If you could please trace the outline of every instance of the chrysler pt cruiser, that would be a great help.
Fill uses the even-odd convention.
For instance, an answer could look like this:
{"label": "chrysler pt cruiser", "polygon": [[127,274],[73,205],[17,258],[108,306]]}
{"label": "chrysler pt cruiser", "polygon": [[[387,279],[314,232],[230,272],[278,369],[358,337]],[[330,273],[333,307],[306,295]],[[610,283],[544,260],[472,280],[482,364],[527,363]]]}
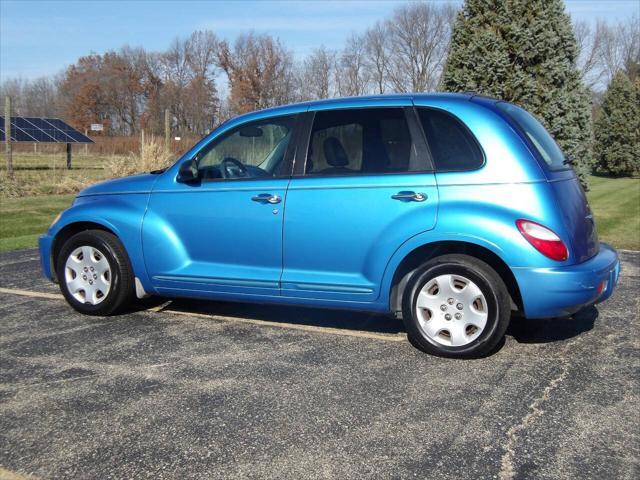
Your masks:
{"label": "chrysler pt cruiser", "polygon": [[126,306],[133,298],[151,295],[337,308],[390,313],[402,318],[412,342],[429,354],[472,358],[491,352],[504,335],[514,309],[530,319],[569,316],[582,308],[608,299],[619,277],[619,260],[614,249],[598,241],[594,221],[579,180],[553,138],[533,116],[513,104],[470,94],[420,94],[412,95],[361,97],[303,103],[250,113],[225,122],[165,170],[108,181],[81,190],[70,208],[61,213],[38,244],[45,277],[57,282],[70,305],[84,314],[109,315]]}

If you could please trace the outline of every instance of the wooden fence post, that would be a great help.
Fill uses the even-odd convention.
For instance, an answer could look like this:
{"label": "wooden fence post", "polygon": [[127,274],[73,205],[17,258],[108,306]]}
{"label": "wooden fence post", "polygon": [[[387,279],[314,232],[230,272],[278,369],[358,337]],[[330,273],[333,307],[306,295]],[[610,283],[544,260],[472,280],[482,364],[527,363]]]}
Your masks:
{"label": "wooden fence post", "polygon": [[170,150],[170,140],[171,130],[170,113],[169,109],[165,109],[165,147],[168,153]]}
{"label": "wooden fence post", "polygon": [[9,96],[6,96],[5,103],[5,117],[4,115],[5,123],[5,148],[7,169],[7,173],[8,177],[12,179],[14,175],[13,168],[12,154],[11,133],[11,100]]}
{"label": "wooden fence post", "polygon": [[72,157],[72,147],[70,143],[67,143],[66,146],[66,165],[68,170],[70,170],[72,165],[71,163]]}

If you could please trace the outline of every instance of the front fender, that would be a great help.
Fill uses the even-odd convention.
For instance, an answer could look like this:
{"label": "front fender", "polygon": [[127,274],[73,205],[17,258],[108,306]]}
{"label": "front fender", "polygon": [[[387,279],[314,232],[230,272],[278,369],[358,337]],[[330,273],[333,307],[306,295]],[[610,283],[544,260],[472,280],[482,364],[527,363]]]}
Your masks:
{"label": "front fender", "polygon": [[150,282],[145,267],[142,246],[141,229],[149,198],[148,192],[138,194],[124,194],[78,197],[72,206],[63,212],[59,220],[49,229],[48,236],[55,239],[60,232],[67,228],[79,223],[91,223],[99,225],[115,234],[122,243],[129,257],[134,274],[141,282],[146,291],[152,291]]}

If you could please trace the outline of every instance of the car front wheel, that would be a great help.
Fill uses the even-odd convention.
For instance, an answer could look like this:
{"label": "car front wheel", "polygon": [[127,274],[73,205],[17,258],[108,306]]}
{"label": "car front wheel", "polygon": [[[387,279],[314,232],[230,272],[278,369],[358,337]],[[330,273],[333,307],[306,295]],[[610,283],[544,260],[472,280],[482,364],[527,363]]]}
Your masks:
{"label": "car front wheel", "polygon": [[440,356],[467,358],[479,357],[490,353],[504,336],[511,314],[510,299],[506,286],[498,274],[488,265],[475,257],[451,254],[434,258],[417,270],[408,283],[403,295],[403,319],[409,336],[413,344],[428,353]]}
{"label": "car front wheel", "polygon": [[87,230],[74,235],[63,244],[57,259],[57,274],[62,292],[69,304],[80,313],[92,315],[109,315],[125,307],[130,301],[134,292],[134,276],[125,250],[117,237],[110,233],[99,230]]}

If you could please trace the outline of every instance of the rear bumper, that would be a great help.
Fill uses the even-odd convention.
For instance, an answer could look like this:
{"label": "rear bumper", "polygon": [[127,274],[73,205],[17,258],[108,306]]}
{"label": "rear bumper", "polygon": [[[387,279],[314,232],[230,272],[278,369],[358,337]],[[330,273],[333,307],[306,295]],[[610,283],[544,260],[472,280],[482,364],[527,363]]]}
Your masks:
{"label": "rear bumper", "polygon": [[620,265],[616,251],[607,244],[601,243],[599,253],[594,257],[582,263],[575,265],[551,268],[521,268],[517,267],[512,269],[519,286],[523,302],[525,316],[529,318],[545,318],[569,316],[586,306],[601,302],[610,297],[618,281]]}
{"label": "rear bumper", "polygon": [[44,276],[51,281],[56,281],[53,271],[52,264],[51,248],[53,241],[53,237],[46,234],[39,237],[38,248],[39,248],[40,262],[41,268]]}

